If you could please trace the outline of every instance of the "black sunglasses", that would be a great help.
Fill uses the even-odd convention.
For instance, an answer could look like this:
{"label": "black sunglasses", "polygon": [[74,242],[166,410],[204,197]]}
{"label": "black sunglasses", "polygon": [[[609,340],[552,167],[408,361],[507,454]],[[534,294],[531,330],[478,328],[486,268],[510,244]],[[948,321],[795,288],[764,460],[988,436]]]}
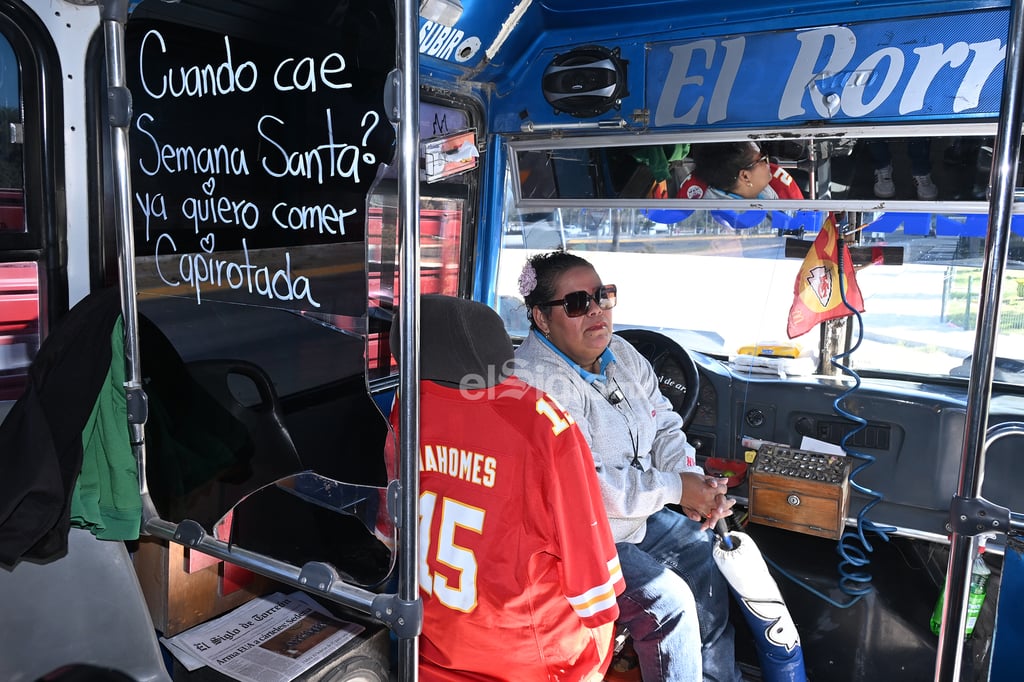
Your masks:
{"label": "black sunglasses", "polygon": [[604,311],[615,307],[617,300],[617,285],[602,285],[592,294],[586,291],[578,291],[566,294],[564,298],[539,304],[545,306],[562,305],[568,317],[572,318],[582,316],[588,312],[591,299]]}

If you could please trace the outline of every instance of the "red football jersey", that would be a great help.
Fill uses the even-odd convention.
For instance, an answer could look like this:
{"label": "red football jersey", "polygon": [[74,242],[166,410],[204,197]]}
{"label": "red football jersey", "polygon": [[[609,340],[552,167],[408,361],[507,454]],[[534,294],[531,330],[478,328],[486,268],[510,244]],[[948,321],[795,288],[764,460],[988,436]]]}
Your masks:
{"label": "red football jersey", "polygon": [[[782,167],[774,163],[770,163],[770,169],[773,175],[768,185],[773,188],[780,199],[804,199],[802,192],[792,176]],[[677,194],[677,198],[690,199],[702,199],[709,185],[696,175],[691,173],[681,186]]]}
{"label": "red football jersey", "polygon": [[625,588],[589,448],[571,417],[551,398],[514,377],[486,390],[459,390],[424,381],[421,385],[421,422],[419,528],[419,583],[425,616],[420,643],[420,680],[601,680],[608,665],[617,610],[616,597]]}

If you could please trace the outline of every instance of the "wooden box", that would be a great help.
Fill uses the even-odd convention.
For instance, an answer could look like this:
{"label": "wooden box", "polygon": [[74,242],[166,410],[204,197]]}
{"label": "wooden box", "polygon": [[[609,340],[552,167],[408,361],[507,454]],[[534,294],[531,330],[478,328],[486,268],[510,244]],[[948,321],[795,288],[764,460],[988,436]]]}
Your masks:
{"label": "wooden box", "polygon": [[276,582],[178,544],[159,540],[149,536],[142,536],[134,556],[135,569],[155,627],[165,636],[172,636],[233,609],[258,596],[262,596],[280,588]]}
{"label": "wooden box", "polygon": [[752,522],[838,540],[842,534],[849,505],[849,481],[850,463],[849,458],[765,445],[760,449],[749,477],[749,515]]}

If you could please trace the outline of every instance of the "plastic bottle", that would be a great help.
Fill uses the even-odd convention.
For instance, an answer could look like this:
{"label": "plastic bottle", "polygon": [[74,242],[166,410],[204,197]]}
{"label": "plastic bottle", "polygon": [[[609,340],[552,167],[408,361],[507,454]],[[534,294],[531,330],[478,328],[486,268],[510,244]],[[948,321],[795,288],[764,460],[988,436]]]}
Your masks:
{"label": "plastic bottle", "polygon": [[991,572],[983,557],[985,546],[979,546],[979,552],[973,563],[968,602],[965,634],[968,638],[972,634],[987,594],[987,586]]}
{"label": "plastic bottle", "polygon": [[[978,554],[975,558],[972,567],[967,609],[967,617],[965,627],[965,638],[971,636],[987,594],[987,585],[991,572],[983,557],[985,548],[982,544],[978,549]],[[940,632],[942,613],[944,602],[944,589],[937,601],[930,620],[931,631],[937,636]]]}

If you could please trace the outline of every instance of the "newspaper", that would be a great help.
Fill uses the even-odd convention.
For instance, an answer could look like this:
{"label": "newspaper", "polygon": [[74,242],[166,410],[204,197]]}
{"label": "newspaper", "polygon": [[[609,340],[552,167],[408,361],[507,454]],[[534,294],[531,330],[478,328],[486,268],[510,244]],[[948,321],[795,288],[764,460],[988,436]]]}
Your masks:
{"label": "newspaper", "polygon": [[203,666],[208,666],[229,677],[242,682],[286,682],[292,680],[330,656],[364,629],[361,625],[336,619],[306,594],[300,591],[287,595],[277,593],[253,600],[223,616],[190,629],[178,635],[161,640],[182,665],[191,671]]}

